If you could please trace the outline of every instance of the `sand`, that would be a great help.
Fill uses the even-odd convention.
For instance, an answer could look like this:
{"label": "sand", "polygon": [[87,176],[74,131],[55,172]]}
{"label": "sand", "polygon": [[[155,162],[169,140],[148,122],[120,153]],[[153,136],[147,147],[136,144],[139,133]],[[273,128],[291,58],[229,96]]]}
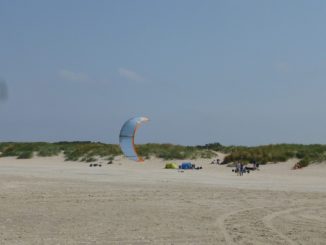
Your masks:
{"label": "sand", "polygon": [[299,170],[290,170],[296,159],[283,163],[261,166],[261,170],[252,172],[241,177],[232,173],[231,168],[209,164],[210,160],[195,160],[194,164],[203,166],[202,170],[177,171],[163,169],[165,162],[158,159],[151,159],[142,164],[131,162],[122,158],[116,159],[112,165],[107,165],[105,161],[100,161],[103,167],[90,167],[87,163],[63,161],[63,156],[47,158],[35,158],[27,160],[19,160],[12,158],[0,158],[0,244],[178,244],[326,244],[326,164],[318,164]]}

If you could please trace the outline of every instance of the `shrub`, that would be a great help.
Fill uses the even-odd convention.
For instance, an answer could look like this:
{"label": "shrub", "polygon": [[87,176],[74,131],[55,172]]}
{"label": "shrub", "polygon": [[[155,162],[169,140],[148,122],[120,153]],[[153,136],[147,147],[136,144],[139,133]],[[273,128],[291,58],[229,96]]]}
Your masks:
{"label": "shrub", "polygon": [[297,163],[297,164],[299,168],[302,168],[308,166],[311,162],[312,161],[306,158],[301,160]]}
{"label": "shrub", "polygon": [[17,159],[29,159],[33,157],[33,152],[27,151],[26,152],[22,152],[18,155]]}

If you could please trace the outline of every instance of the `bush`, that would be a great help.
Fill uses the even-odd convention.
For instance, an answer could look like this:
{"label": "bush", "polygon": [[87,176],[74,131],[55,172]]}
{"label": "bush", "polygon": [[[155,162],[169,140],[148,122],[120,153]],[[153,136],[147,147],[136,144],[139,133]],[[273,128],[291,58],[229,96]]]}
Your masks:
{"label": "bush", "polygon": [[29,159],[33,157],[33,152],[22,152],[18,155],[17,159]]}
{"label": "bush", "polygon": [[300,169],[301,168],[308,166],[311,162],[311,160],[307,159],[303,159],[301,160],[297,163],[297,165]]}
{"label": "bush", "polygon": [[2,151],[1,149],[2,152],[1,157],[17,156],[18,155],[15,151],[15,146],[13,145],[9,145],[5,147],[2,147]]}

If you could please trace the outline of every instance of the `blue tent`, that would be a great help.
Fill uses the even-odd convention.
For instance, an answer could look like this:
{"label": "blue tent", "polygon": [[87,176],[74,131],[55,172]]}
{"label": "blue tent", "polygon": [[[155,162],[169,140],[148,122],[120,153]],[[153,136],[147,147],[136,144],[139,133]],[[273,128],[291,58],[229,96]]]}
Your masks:
{"label": "blue tent", "polygon": [[182,169],[192,169],[192,164],[189,162],[185,162],[181,164],[180,167]]}

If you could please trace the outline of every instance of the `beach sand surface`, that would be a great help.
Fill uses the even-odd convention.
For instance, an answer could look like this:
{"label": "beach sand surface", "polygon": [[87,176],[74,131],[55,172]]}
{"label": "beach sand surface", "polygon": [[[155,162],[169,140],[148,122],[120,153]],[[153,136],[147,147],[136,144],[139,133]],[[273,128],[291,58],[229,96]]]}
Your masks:
{"label": "beach sand surface", "polygon": [[[238,177],[229,167],[210,164],[210,159],[190,160],[198,166],[202,166],[203,170],[170,170],[164,169],[166,161],[155,159],[147,160],[143,163],[135,163],[120,156],[109,166],[105,160],[99,160],[103,167],[89,167],[89,163],[63,161],[63,156],[20,160],[13,158],[0,158],[0,244],[179,244],[326,244],[326,163],[315,164],[303,169],[295,170],[291,169],[297,160],[293,159],[283,163],[263,165],[260,169]],[[179,164],[183,161],[173,161]]]}

